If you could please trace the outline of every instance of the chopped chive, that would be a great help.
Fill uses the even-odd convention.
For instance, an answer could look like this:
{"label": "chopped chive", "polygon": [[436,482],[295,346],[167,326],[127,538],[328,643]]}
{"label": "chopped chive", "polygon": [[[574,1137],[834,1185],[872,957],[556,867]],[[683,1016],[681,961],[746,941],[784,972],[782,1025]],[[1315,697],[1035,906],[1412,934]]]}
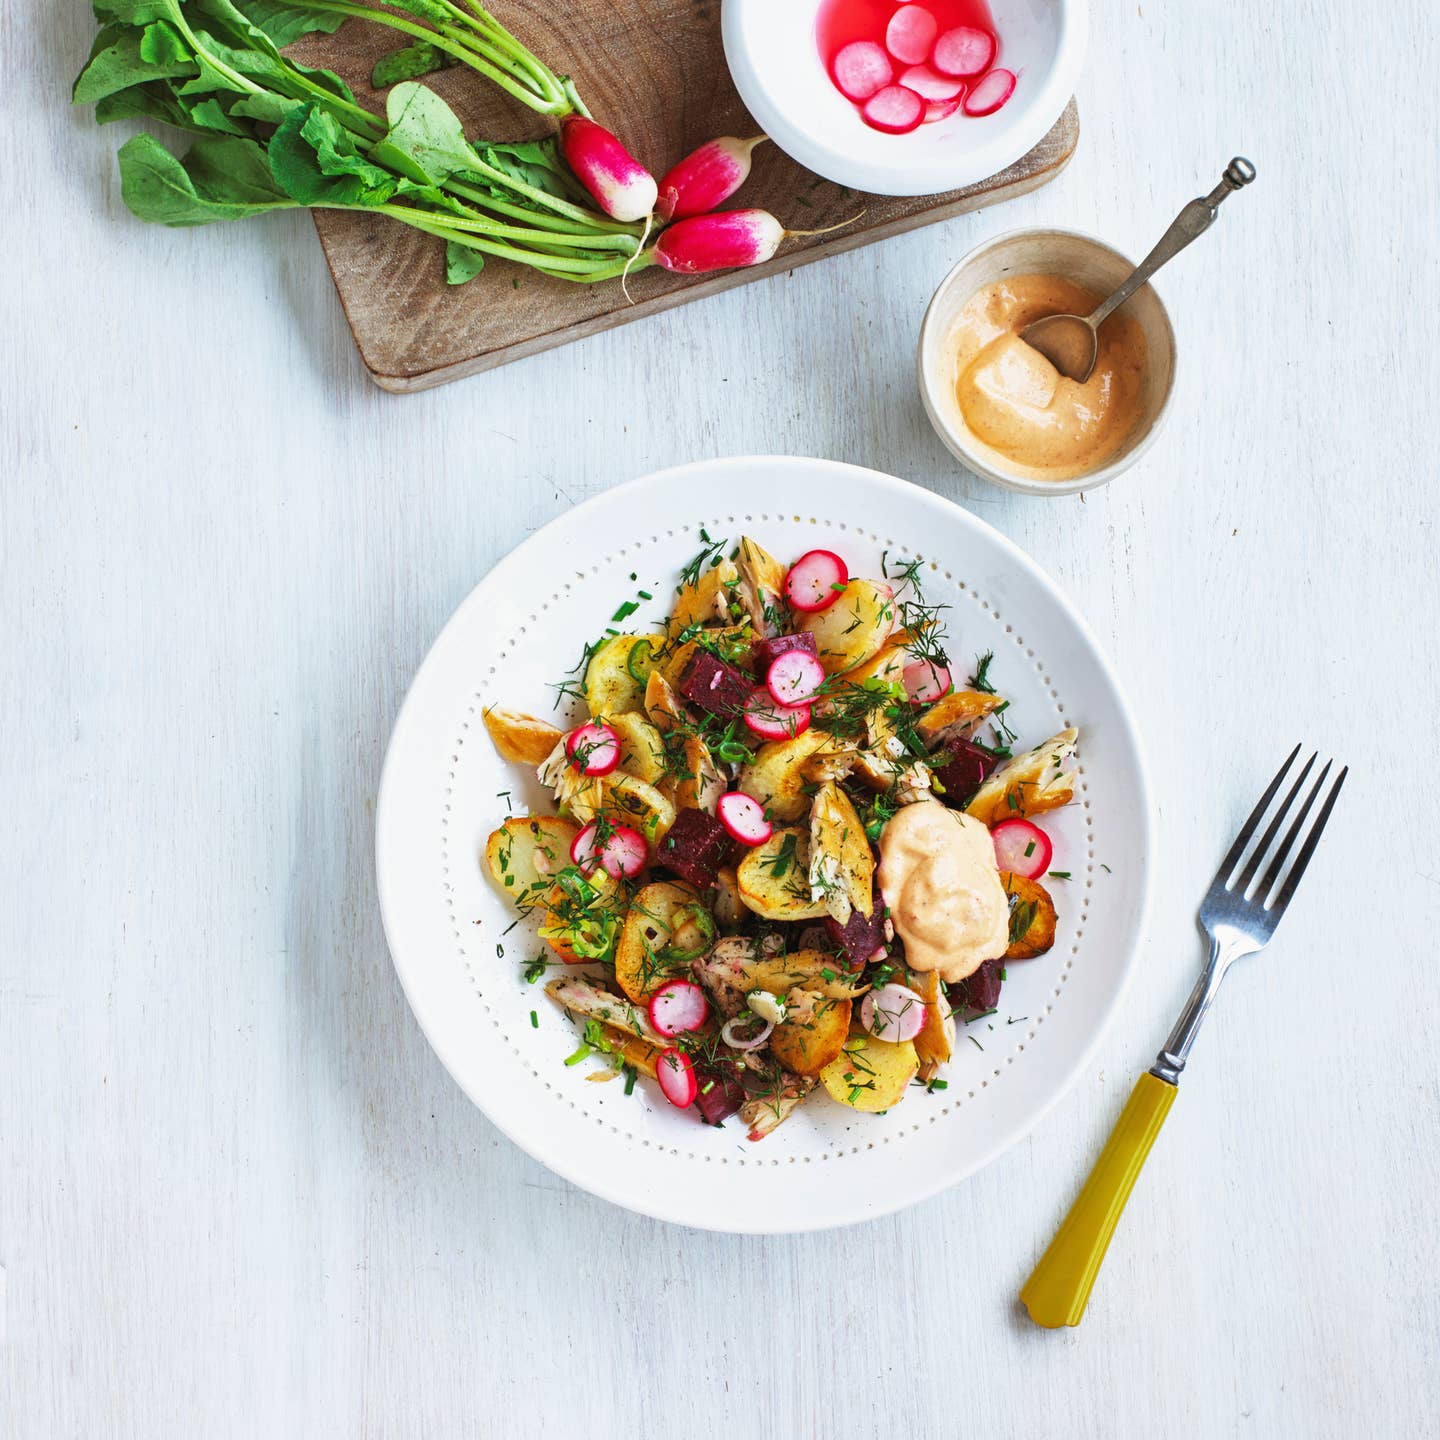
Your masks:
{"label": "chopped chive", "polygon": [[530,1013],[530,1017],[532,1028],[539,1029],[538,1015],[536,1011],[532,1010]]}

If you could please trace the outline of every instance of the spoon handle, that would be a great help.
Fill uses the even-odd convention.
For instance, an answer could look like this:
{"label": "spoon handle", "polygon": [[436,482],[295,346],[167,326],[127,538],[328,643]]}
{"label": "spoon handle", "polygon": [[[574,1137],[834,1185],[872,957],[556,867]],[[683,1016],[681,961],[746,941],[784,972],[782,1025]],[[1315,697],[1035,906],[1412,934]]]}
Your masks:
{"label": "spoon handle", "polygon": [[1219,204],[1230,194],[1255,180],[1256,171],[1250,161],[1242,157],[1234,157],[1226,169],[1219,184],[1207,197],[1194,199],[1185,206],[1159,241],[1136,269],[1090,316],[1091,324],[1097,327],[1117,308],[1127,300],[1163,266],[1207,230],[1216,218]]}

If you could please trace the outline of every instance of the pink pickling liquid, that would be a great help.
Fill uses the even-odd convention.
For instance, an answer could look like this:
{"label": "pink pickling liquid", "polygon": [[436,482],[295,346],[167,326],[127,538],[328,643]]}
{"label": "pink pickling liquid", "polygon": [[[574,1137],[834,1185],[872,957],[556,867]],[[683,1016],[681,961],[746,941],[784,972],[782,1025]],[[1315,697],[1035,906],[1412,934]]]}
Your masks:
{"label": "pink pickling liquid", "polygon": [[[897,8],[895,0],[822,0],[817,16],[815,38],[827,73],[832,74],[835,55],[846,45],[859,40],[871,41],[885,48],[886,29]],[[937,22],[937,35],[961,25],[987,31],[996,38],[996,51],[991,62],[992,68],[1003,63],[1003,45],[986,0],[920,0]],[[893,60],[897,78],[907,67],[905,62]],[[982,77],[976,76],[965,83],[972,88]]]}

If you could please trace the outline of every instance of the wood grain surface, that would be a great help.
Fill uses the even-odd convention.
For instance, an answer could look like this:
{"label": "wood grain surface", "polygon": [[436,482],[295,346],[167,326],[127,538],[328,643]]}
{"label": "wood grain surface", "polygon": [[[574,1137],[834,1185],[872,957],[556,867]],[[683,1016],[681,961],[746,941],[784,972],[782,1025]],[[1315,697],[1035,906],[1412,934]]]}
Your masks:
{"label": "wood grain surface", "polygon": [[[552,1440],[556,1437],[1061,1437],[1065,1440],[1432,1440],[1440,1407],[1440,1093],[1433,1053],[1440,1026],[1440,782],[1433,762],[1440,680],[1437,466],[1431,383],[1440,346],[1439,36],[1430,0],[1255,6],[1092,0],[1082,146],[1056,182],[1001,208],[959,217],[404,400],[366,378],[306,216],[172,232],[133,221],[119,197],[113,154],[128,127],[98,128],[67,96],[95,32],[88,6],[12,0],[0,9],[0,151],[7,187],[0,292],[0,1432],[6,1440]],[[1156,793],[1154,896],[1137,973],[1092,1063],[1028,1138],[963,1185],[894,1217],[839,1233],[758,1240],[696,1234],[628,1215],[557,1180],[496,1131],[451,1081],[415,1026],[387,955],[373,890],[372,807],[387,736],[408,681],[450,612],[497,559],[556,513],[631,476],[691,458],[758,452],[816,453],[896,472],[974,510],[1033,555],[1080,605],[1132,698]],[[1177,329],[1180,364],[1167,432],[1133,472],[1084,497],[1041,501],[998,491],[960,469],[927,427],[914,382],[917,327],[937,282],[972,245],[1017,226],[1069,225],[1139,256],[1238,151],[1260,176],[1157,282]],[[1081,1329],[1043,1334],[1016,1314],[1015,1295],[1188,992],[1202,956],[1196,901],[1257,789],[1302,736],[1353,763],[1343,803],[1269,954],[1231,974],[1120,1227]]]}
{"label": "wood grain surface", "polygon": [[[819,179],[770,145],[757,150],[752,174],[736,202],[772,210],[793,230],[820,230],[855,220],[832,234],[789,238],[778,256],[763,266],[705,276],[677,276],[653,267],[628,280],[629,301],[618,282],[577,286],[497,261],[463,288],[445,285],[442,243],[374,215],[316,212],[315,221],[355,343],[370,374],[385,389],[402,392],[429,388],[822,258],[1024,194],[1052,179],[1069,160],[1079,137],[1074,101],[1034,149],[997,176],[947,194],[912,199],[863,195]],[[681,156],[713,136],[758,133],[730,80],[721,44],[718,0],[588,0],[559,6],[548,0],[518,0],[504,9],[505,23],[543,59],[568,66],[597,119],[616,128],[636,155],[659,176]],[[461,65],[426,78],[460,115],[468,135],[515,140],[553,134],[553,123],[523,107]],[[383,111],[385,100],[367,84],[374,61],[404,40],[388,28],[351,20],[332,36],[312,36],[292,48],[297,58],[338,71],[372,110]]]}

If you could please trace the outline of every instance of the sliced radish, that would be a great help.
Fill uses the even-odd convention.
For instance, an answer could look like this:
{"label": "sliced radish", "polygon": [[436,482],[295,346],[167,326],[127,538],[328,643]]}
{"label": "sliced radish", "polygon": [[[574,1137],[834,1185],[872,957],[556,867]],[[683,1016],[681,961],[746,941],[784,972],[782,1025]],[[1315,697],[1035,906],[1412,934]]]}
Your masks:
{"label": "sliced radish", "polygon": [[903,985],[892,983],[866,993],[862,1002],[860,1019],[865,1029],[878,1038],[894,1044],[914,1039],[924,1027],[926,1018],[924,1000],[918,993]]}
{"label": "sliced radish", "polygon": [[973,117],[985,116],[995,112],[1006,103],[1015,89],[1016,76],[1008,70],[998,68],[990,71],[970,89],[964,100],[963,105],[966,114]]}
{"label": "sliced radish", "polygon": [[898,85],[890,85],[876,93],[862,108],[862,117],[872,128],[891,134],[907,133],[917,128],[922,121],[926,103],[915,92]]}
{"label": "sliced radish", "polygon": [[750,731],[763,739],[772,741],[789,739],[805,732],[810,726],[812,717],[809,705],[787,706],[779,704],[766,687],[756,687],[744,711],[745,724]]}
{"label": "sliced radish", "polygon": [[618,767],[621,750],[619,737],[609,725],[592,722],[579,727],[568,735],[565,742],[566,755],[575,769],[588,776],[602,776],[613,772]]}
{"label": "sliced radish", "polygon": [[817,657],[800,650],[791,650],[777,657],[766,670],[765,683],[769,692],[780,705],[791,707],[803,705],[812,700],[825,681],[826,674]]}
{"label": "sliced radish", "polygon": [[608,838],[600,845],[599,858],[602,868],[614,878],[633,878],[645,868],[649,860],[649,848],[645,839],[639,832],[628,826],[621,825],[614,828]]}
{"label": "sliced radish", "polygon": [[933,101],[927,102],[923,123],[928,124],[943,120],[954,114],[960,109],[961,100],[957,98],[949,101]]}
{"label": "sliced radish", "polygon": [[878,44],[871,41],[857,41],[843,47],[835,56],[832,66],[833,78],[840,91],[853,101],[862,103],[891,82],[894,77],[894,68],[884,49]]}
{"label": "sliced radish", "polygon": [[773,827],[762,806],[752,796],[734,790],[721,796],[717,803],[716,816],[731,837],[744,845],[753,846],[764,843],[773,833]]}
{"label": "sliced radish", "polygon": [[992,34],[976,27],[962,25],[946,31],[936,40],[930,60],[935,69],[947,75],[965,78],[982,74],[994,60],[997,42]]}
{"label": "sliced radish", "polygon": [[656,990],[649,1001],[648,1012],[650,1023],[661,1036],[670,1038],[700,1029],[705,1023],[709,1014],[709,1003],[702,989],[691,981],[677,979],[665,983]]}
{"label": "sliced radish", "polygon": [[685,1108],[693,1104],[698,1093],[698,1084],[693,1065],[688,1055],[674,1047],[662,1051],[657,1061],[657,1078],[661,1089],[667,1100],[678,1108]]}
{"label": "sliced radish", "polygon": [[891,55],[905,64],[918,64],[929,58],[938,30],[937,20],[929,10],[918,4],[904,4],[892,14],[886,29],[886,47]]}
{"label": "sliced radish", "polygon": [[902,683],[911,700],[918,704],[931,704],[947,694],[952,689],[952,678],[949,669],[928,659],[919,659],[905,666],[902,672]]}
{"label": "sliced radish", "polygon": [[991,831],[998,868],[1030,879],[1036,879],[1048,871],[1053,857],[1053,845],[1047,834],[1032,822],[1021,818],[1005,820]]}
{"label": "sliced radish", "polygon": [[825,609],[836,601],[849,580],[848,567],[839,556],[827,550],[812,550],[804,555],[791,566],[784,583],[786,598],[795,609],[805,613],[814,613]]}
{"label": "sliced radish", "polygon": [[597,852],[597,837],[600,826],[598,821],[592,821],[581,829],[572,842],[570,849],[570,859],[586,874],[592,873],[599,862],[599,856]]}
{"label": "sliced radish", "polygon": [[904,71],[899,78],[899,84],[914,91],[928,101],[956,101],[965,91],[965,82],[959,79],[941,74],[928,65],[917,64]]}

